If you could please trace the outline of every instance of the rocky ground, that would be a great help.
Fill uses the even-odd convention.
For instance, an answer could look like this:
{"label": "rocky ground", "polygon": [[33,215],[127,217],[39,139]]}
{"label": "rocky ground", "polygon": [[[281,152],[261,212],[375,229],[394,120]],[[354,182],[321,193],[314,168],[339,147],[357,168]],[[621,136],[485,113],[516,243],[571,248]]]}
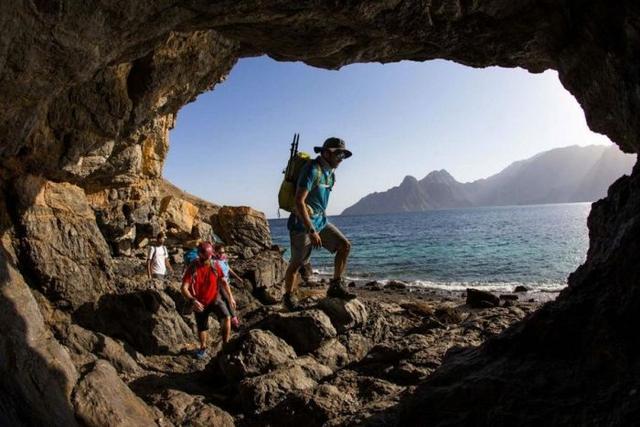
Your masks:
{"label": "rocky ground", "polygon": [[[211,320],[212,341],[207,358],[198,361],[193,355],[196,339],[192,314],[179,292],[178,273],[165,282],[146,280],[143,275],[142,262],[133,258],[116,258],[116,272],[122,275],[120,292],[102,300],[85,312],[78,310],[71,317],[50,306],[45,312],[45,319],[55,332],[56,337],[68,348],[81,376],[74,397],[76,412],[85,423],[93,425],[259,425],[339,425],[394,423],[394,408],[438,367],[444,358],[467,347],[477,346],[537,309],[542,303],[514,294],[501,297],[482,295],[474,300],[465,299],[465,295],[415,293],[398,284],[384,287],[377,284],[355,290],[359,297],[349,302],[325,298],[324,284],[300,288],[304,310],[294,313],[285,312],[280,304],[268,304],[262,293],[238,283],[233,284],[241,315],[241,326],[224,350],[219,342],[217,322]],[[39,298],[41,306],[48,306],[47,299]]]}

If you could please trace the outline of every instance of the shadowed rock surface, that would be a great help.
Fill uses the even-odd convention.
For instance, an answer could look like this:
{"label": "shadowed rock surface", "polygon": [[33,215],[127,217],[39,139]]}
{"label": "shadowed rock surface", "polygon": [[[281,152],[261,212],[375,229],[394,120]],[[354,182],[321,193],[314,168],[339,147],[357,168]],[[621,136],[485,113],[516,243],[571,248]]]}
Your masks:
{"label": "shadowed rock surface", "polygon": [[[0,188],[4,196],[0,205],[2,306],[0,422],[12,425],[125,423],[179,425],[188,417],[202,423],[285,424],[296,420],[329,425],[362,424],[433,425],[632,425],[638,418],[638,325],[640,265],[640,166],[610,187],[607,197],[595,204],[589,218],[590,244],[587,260],[570,278],[570,286],[558,299],[527,317],[537,306],[517,301],[513,307],[473,309],[461,305],[440,307],[437,301],[395,303],[364,293],[360,298],[367,309],[367,320],[338,332],[324,312],[311,308],[321,298],[313,296],[300,316],[321,332],[306,343],[284,320],[271,325],[302,356],[238,383],[222,381],[187,353],[193,322],[181,303],[176,277],[163,284],[146,282],[142,265],[149,242],[159,230],[167,230],[173,258],[180,259],[182,247],[213,230],[229,245],[233,266],[245,280],[233,287],[242,298],[241,315],[246,329],[287,317],[266,304],[281,296],[284,265],[279,249],[272,246],[264,216],[248,208],[223,208],[181,193],[162,179],[161,171],[168,148],[168,134],[179,108],[222,80],[240,57],[261,55],[333,69],[355,62],[448,59],[470,66],[522,67],[532,72],[556,69],[563,86],[576,97],[592,130],[605,134],[627,153],[640,150],[639,4],[634,1],[451,1],[309,2],[110,1],[92,5],[55,1],[5,2],[0,6],[0,103]],[[143,331],[127,335],[128,316]],[[149,305],[140,295],[155,295]],[[81,315],[96,314],[95,324]],[[100,388],[104,381],[114,386],[107,391]]]}

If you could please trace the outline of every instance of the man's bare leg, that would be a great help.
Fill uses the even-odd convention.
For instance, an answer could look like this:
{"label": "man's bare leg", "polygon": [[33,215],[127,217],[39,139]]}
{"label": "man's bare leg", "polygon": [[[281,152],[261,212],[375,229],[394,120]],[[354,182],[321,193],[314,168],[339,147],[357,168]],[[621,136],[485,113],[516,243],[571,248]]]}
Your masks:
{"label": "man's bare leg", "polygon": [[221,332],[223,344],[229,343],[228,342],[230,338],[231,324],[231,319],[230,317],[226,317],[221,324]]}
{"label": "man's bare leg", "polygon": [[200,349],[204,350],[206,347],[208,332],[206,331],[200,331],[199,334],[200,345]]}
{"label": "man's bare leg", "polygon": [[297,274],[301,264],[295,263],[290,263],[285,273],[285,292],[289,294],[293,293],[296,289],[297,280]]}
{"label": "man's bare leg", "polygon": [[347,242],[337,250],[335,257],[334,266],[334,272],[333,279],[336,280],[341,278],[346,270],[347,262],[351,247],[351,242]]}

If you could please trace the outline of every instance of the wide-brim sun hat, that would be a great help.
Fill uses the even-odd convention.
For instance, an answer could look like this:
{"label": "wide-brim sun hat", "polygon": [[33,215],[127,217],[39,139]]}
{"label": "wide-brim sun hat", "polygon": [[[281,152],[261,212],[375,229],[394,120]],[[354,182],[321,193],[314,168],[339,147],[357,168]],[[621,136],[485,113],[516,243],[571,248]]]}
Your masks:
{"label": "wide-brim sun hat", "polygon": [[333,152],[336,151],[340,151],[345,153],[345,158],[348,158],[352,156],[352,152],[347,149],[344,140],[336,137],[331,137],[326,139],[321,147],[317,146],[313,148],[315,153],[320,153],[324,150],[328,150]]}

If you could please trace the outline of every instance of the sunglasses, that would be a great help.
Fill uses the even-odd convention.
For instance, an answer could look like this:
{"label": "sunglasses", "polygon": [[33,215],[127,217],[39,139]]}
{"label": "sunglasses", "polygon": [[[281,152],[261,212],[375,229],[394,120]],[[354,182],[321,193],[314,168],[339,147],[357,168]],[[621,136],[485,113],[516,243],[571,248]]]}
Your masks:
{"label": "sunglasses", "polygon": [[343,151],[337,151],[333,152],[334,155],[337,160],[344,160],[346,157],[346,153]]}

